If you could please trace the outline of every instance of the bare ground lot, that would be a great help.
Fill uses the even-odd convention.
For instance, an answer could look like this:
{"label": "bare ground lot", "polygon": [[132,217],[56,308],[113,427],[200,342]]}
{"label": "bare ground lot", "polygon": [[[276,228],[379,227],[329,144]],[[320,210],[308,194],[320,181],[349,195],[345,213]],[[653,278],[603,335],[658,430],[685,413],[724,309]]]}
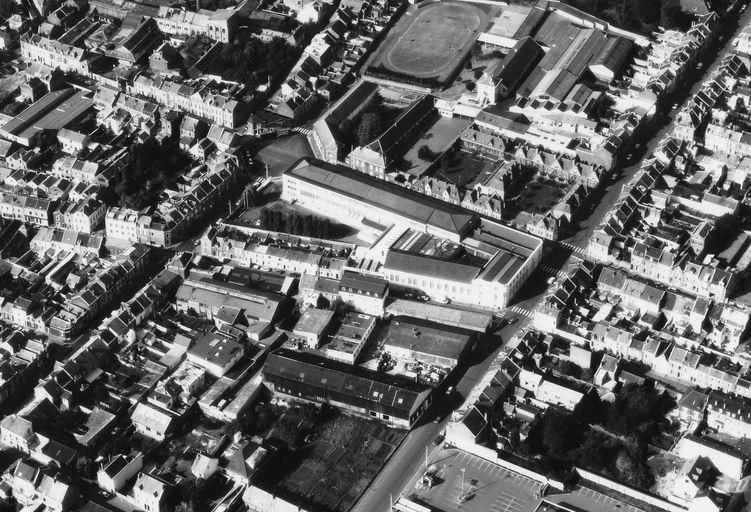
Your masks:
{"label": "bare ground lot", "polygon": [[294,451],[279,465],[279,469],[269,477],[263,487],[272,487],[277,495],[289,497],[292,502],[304,501],[312,505],[311,510],[346,511],[350,509],[394,451],[396,447],[406,435],[406,431],[390,428],[380,422],[342,414],[332,410],[328,413],[325,421],[314,428],[311,441]]}
{"label": "bare ground lot", "polygon": [[446,167],[440,167],[435,175],[447,181],[453,183],[458,186],[463,186],[470,189],[479,181],[480,181],[493,166],[493,162],[472,156],[462,152],[457,152]]}
{"label": "bare ground lot", "polygon": [[464,129],[470,124],[469,120],[458,118],[449,118],[438,116],[432,124],[427,125],[423,133],[414,142],[412,146],[397,163],[399,170],[413,175],[420,176],[427,168],[429,163],[419,159],[417,155],[418,151],[421,146],[426,145],[435,153],[442,153],[450,144],[456,140]]}

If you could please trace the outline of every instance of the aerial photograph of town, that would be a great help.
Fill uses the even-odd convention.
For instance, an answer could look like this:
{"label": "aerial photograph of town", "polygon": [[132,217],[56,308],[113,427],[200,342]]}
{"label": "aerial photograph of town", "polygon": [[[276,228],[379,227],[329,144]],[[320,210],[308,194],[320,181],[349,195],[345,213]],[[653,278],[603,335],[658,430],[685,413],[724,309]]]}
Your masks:
{"label": "aerial photograph of town", "polygon": [[0,0],[0,512],[751,512],[751,11],[748,0]]}

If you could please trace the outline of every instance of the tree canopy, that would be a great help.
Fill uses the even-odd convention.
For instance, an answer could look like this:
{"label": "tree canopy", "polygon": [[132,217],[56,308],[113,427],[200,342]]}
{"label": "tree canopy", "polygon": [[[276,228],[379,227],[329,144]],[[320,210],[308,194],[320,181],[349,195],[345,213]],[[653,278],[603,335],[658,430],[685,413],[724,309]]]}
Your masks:
{"label": "tree canopy", "polygon": [[122,168],[108,188],[101,190],[98,198],[110,206],[118,205],[139,210],[154,203],[158,195],[171,184],[176,175],[188,166],[191,161],[190,156],[175,143],[163,146],[151,139],[142,144],[132,144],[129,149],[131,157],[130,164]]}
{"label": "tree canopy", "polygon": [[3,22],[20,11],[20,3],[13,0],[0,0],[0,18]]}
{"label": "tree canopy", "polygon": [[285,214],[280,210],[265,208],[261,210],[259,221],[261,229],[323,239],[330,239],[334,230],[331,221],[327,218],[323,218],[307,214],[302,214],[295,212]]}
{"label": "tree canopy", "polygon": [[294,55],[294,48],[280,38],[274,38],[270,41],[266,42],[256,38],[245,36],[239,36],[234,43],[224,45],[220,53],[210,61],[207,73],[219,75],[224,79],[238,82],[246,85],[250,90],[268,82],[269,78],[273,79],[283,70]]}
{"label": "tree canopy", "polygon": [[378,113],[373,112],[363,114],[362,118],[357,130],[357,141],[359,146],[365,146],[375,140],[380,134],[382,132],[381,117]]}
{"label": "tree canopy", "polygon": [[428,145],[423,145],[418,148],[417,156],[420,159],[427,162],[432,162],[435,158],[435,154]]}

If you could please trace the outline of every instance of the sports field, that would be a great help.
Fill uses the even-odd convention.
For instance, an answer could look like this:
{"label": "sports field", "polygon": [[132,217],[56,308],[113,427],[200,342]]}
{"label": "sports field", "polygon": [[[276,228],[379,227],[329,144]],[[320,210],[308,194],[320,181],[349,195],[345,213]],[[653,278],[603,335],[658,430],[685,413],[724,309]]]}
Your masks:
{"label": "sports field", "polygon": [[385,41],[380,53],[373,62],[373,66],[418,78],[433,78],[443,83],[463,61],[481,31],[488,22],[488,15],[477,6],[466,3],[438,2],[420,7],[399,22],[393,34]]}

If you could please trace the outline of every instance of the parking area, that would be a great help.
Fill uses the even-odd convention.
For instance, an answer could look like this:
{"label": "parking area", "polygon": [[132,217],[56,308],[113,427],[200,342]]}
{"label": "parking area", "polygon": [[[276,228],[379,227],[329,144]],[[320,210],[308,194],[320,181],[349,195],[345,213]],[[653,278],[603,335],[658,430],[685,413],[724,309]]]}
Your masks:
{"label": "parking area", "polygon": [[436,481],[431,489],[419,489],[415,486],[417,478],[412,482],[406,494],[411,499],[415,499],[436,510],[447,512],[457,511],[466,512],[480,511],[497,512],[534,512],[540,502],[539,493],[542,484],[536,481],[463,451],[451,448],[438,450],[430,459],[430,464],[436,466]]}
{"label": "parking area", "polygon": [[644,512],[644,510],[586,487],[580,486],[569,493],[554,495],[545,498],[547,502],[567,507],[574,510],[598,510],[598,512]]}

